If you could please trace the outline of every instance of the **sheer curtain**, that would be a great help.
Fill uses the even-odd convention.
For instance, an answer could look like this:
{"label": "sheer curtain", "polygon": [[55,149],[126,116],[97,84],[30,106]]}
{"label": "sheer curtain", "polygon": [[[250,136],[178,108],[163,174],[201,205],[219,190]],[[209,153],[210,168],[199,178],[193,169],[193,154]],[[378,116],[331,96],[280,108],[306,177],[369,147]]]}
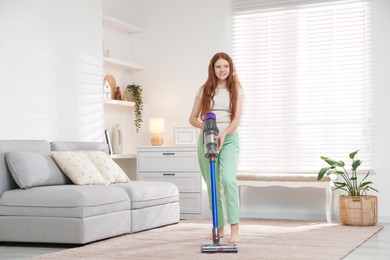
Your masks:
{"label": "sheer curtain", "polygon": [[277,0],[232,0],[232,53],[245,94],[245,107],[240,128],[241,148],[239,170],[244,171],[252,171],[264,173],[317,173],[325,163],[319,158],[322,154],[338,160],[344,160],[348,170],[350,164],[349,153],[360,149],[357,158],[363,160],[361,170],[373,169],[372,83],[371,60],[371,2],[360,0],[343,1]]}

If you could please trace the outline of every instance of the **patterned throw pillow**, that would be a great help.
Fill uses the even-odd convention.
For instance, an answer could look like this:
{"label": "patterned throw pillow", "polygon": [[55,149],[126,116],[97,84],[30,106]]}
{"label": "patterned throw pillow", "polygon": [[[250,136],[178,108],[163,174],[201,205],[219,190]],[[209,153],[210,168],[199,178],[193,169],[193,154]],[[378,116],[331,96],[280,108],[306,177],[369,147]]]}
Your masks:
{"label": "patterned throw pillow", "polygon": [[103,185],[108,184],[101,175],[99,171],[89,159],[86,154],[80,151],[68,151],[66,152],[52,151],[51,154],[55,161],[58,165],[65,175],[67,175],[72,182],[79,185]]}
{"label": "patterned throw pillow", "polygon": [[115,162],[109,155],[103,152],[99,151],[84,151],[84,152],[92,162],[101,174],[104,179],[105,179],[107,183],[125,183],[130,182],[130,180],[126,174]]}

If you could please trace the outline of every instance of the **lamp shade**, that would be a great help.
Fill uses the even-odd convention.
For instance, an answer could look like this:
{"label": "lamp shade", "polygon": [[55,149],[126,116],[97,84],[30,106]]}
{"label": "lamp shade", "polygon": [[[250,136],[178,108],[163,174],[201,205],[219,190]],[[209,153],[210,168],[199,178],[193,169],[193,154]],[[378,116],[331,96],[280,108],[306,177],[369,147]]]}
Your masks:
{"label": "lamp shade", "polygon": [[149,121],[149,131],[152,133],[159,133],[164,132],[165,128],[164,118],[151,118]]}

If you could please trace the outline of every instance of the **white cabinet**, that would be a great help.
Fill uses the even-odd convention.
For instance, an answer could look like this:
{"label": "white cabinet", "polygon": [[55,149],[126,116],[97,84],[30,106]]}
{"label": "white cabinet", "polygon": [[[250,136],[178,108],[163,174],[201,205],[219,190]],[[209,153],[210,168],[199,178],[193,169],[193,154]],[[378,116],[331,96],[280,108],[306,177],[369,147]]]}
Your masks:
{"label": "white cabinet", "polygon": [[178,188],[180,195],[180,210],[182,218],[201,217],[202,213],[202,207],[201,203],[202,199],[202,178],[198,164],[197,149],[195,146],[171,147],[160,147],[146,146],[137,148],[137,179],[145,181],[166,181],[174,183]]}

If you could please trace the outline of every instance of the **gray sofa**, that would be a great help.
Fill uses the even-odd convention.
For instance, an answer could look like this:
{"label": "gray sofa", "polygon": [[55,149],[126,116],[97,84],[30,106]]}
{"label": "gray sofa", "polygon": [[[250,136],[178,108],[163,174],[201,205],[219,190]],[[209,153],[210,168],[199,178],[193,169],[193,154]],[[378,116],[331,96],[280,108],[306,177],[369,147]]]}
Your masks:
{"label": "gray sofa", "polygon": [[[48,176],[43,180],[36,180],[37,184],[22,190],[15,181],[9,170],[5,157],[8,152],[25,152],[31,156],[35,154],[46,156],[47,162],[43,167],[49,167],[50,172],[58,172],[57,166],[50,157],[50,151],[95,150],[109,152],[106,143],[82,142],[57,142],[22,140],[0,140],[0,241],[83,244],[102,239],[128,233],[133,233],[179,222],[179,195],[177,187],[173,184],[168,182],[134,181],[127,183],[118,183],[107,185],[75,185],[65,176]],[[32,173],[40,169],[33,169]]]}

